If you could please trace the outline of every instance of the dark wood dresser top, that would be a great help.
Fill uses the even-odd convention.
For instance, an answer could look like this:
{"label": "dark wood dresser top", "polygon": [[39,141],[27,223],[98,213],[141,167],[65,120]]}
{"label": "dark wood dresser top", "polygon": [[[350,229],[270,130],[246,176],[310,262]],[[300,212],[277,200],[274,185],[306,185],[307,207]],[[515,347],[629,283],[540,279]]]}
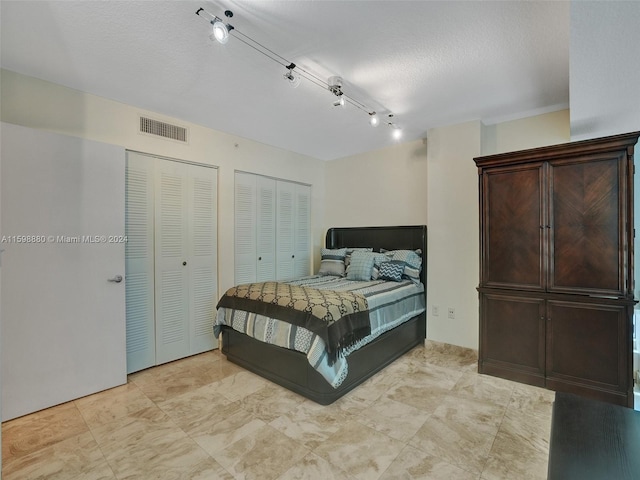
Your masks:
{"label": "dark wood dresser top", "polygon": [[587,480],[640,480],[640,412],[628,408],[593,400],[571,394],[558,392],[554,401],[551,432],[548,474],[548,480],[570,480],[574,479]]}

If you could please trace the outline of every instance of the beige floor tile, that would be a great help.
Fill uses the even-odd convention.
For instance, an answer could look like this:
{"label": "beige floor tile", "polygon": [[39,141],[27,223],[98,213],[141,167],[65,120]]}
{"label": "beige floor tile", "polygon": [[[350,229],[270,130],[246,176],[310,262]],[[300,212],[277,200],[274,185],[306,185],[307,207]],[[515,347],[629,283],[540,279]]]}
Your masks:
{"label": "beige floor tile", "polygon": [[380,478],[380,480],[478,480],[478,475],[471,473],[444,461],[440,458],[431,456],[411,446],[407,446],[393,462]]}
{"label": "beige floor tile", "polygon": [[2,455],[3,465],[6,466],[16,459],[80,434],[88,431],[89,429],[80,412],[72,401],[42,411],[2,423]]}
{"label": "beige floor tile", "polygon": [[313,450],[335,433],[346,423],[355,418],[357,414],[353,414],[344,409],[334,405],[322,406],[307,400],[288,412],[281,415],[270,423],[272,427],[304,445],[311,450]]}
{"label": "beige floor tile", "polygon": [[378,480],[406,445],[402,442],[391,438],[356,421],[349,421],[314,450],[315,453],[336,467],[345,471],[356,479],[365,480]]}
{"label": "beige floor tile", "polygon": [[127,384],[75,400],[74,402],[88,426],[94,428],[122,417],[129,415],[145,408],[153,407],[155,405],[134,383],[130,382]]}
{"label": "beige floor tile", "polygon": [[34,480],[38,479],[55,480],[65,480],[79,478],[95,480],[116,480],[115,476],[90,432],[86,432],[63,440],[24,456],[20,457],[9,463],[3,462],[2,478],[6,480]]}
{"label": "beige floor tile", "polygon": [[215,458],[219,452],[225,449],[230,445],[242,440],[246,437],[251,436],[264,427],[265,423],[261,420],[256,418],[248,412],[241,409],[237,409],[230,411],[223,419],[213,422],[205,422],[192,428],[189,432],[190,437],[194,439],[208,454]]}
{"label": "beige floor tile", "polygon": [[460,396],[505,406],[509,404],[515,384],[513,382],[499,378],[486,375],[480,375],[476,373],[464,373],[456,384],[452,389],[452,392]]}
{"label": "beige floor tile", "polygon": [[306,448],[268,425],[264,425],[262,428],[230,444],[225,448],[217,452],[213,456],[218,462],[238,480],[267,480],[276,479],[301,461],[310,452]]}
{"label": "beige floor tile", "polygon": [[386,398],[382,398],[369,407],[363,410],[357,417],[357,421],[386,435],[400,441],[405,442],[412,438],[430,415],[424,411],[401,402]]}
{"label": "beige floor tile", "polygon": [[306,456],[296,465],[279,477],[278,480],[351,480],[354,478],[344,471],[331,464],[317,455],[311,453]]}
{"label": "beige floor tile", "polygon": [[487,433],[486,429],[480,430],[476,429],[473,424],[467,424],[449,420],[445,418],[431,416],[425,422],[413,438],[409,441],[410,445],[431,456],[470,472],[479,475],[482,471],[487,461],[496,433]]}
{"label": "beige floor tile", "polygon": [[552,413],[553,403],[555,399],[555,392],[543,388],[522,384],[515,384],[509,406],[510,410],[518,411],[524,413],[530,413],[540,415],[550,420]]}

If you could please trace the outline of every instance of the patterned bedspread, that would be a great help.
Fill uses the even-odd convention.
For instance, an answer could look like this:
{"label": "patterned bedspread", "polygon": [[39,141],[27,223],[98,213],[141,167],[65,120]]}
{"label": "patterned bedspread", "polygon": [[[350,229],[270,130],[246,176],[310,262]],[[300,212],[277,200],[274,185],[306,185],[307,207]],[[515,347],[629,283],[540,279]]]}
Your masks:
{"label": "patterned bedspread", "polygon": [[350,292],[361,295],[366,299],[369,311],[370,334],[354,342],[342,351],[335,361],[331,361],[324,338],[307,328],[278,319],[266,314],[222,306],[218,310],[213,332],[217,335],[222,325],[227,325],[234,329],[264,342],[305,353],[310,364],[335,388],[339,387],[348,374],[348,355],[380,335],[423,312],[425,308],[424,286],[410,281],[395,282],[377,281],[358,282],[335,276],[312,276],[285,283],[292,286],[339,292]]}
{"label": "patterned bedspread", "polygon": [[341,291],[313,288],[282,282],[265,282],[244,284],[230,288],[218,302],[217,308],[224,307],[246,311],[280,319],[306,329],[321,337],[325,343],[330,365],[334,362],[343,351],[371,333],[366,298],[361,294],[351,291]]}

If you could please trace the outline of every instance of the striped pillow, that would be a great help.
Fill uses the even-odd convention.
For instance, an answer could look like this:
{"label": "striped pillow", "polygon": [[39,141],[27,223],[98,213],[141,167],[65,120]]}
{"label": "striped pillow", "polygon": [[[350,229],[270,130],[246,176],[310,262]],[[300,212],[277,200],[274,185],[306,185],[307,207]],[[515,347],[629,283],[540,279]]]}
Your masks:
{"label": "striped pillow", "polygon": [[331,275],[344,276],[345,272],[345,265],[344,261],[346,254],[346,248],[331,250],[333,249],[321,248],[321,264],[317,275]]}

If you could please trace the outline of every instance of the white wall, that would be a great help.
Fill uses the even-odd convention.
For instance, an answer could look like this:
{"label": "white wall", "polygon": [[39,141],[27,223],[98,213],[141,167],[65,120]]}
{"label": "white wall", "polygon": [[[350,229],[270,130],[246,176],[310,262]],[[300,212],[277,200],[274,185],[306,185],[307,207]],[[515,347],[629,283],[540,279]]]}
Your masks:
{"label": "white wall", "polygon": [[572,1],[571,6],[570,60],[571,140],[588,139],[640,130],[640,54],[638,50],[640,43],[640,1]]}
{"label": "white wall", "polygon": [[[282,178],[312,185],[312,233],[314,252],[319,252],[323,242],[324,198],[325,193],[324,162],[319,160],[172,118],[163,116],[127,105],[5,70],[0,70],[0,117],[2,121],[122,146],[129,149],[152,154],[219,166],[218,242],[219,291],[223,292],[234,284],[233,245],[234,220],[233,215],[234,170],[240,170]],[[189,129],[189,143],[185,144],[138,133],[138,119],[141,114],[159,120],[184,126]]]}
{"label": "white wall", "polygon": [[558,111],[491,125],[484,125],[482,131],[482,155],[502,153],[548,145],[564,143],[568,142],[570,138],[570,113],[568,109]]}
{"label": "white wall", "polygon": [[[477,172],[473,159],[481,153],[481,122],[475,121],[454,126],[431,129],[428,133],[428,212],[429,248],[427,286],[427,335],[428,339],[478,349],[478,305],[477,296],[479,249]],[[454,308],[455,319],[448,319],[448,308]],[[434,305],[438,311],[438,315],[434,315]]]}
{"label": "white wall", "polygon": [[324,228],[350,226],[371,226],[427,224],[427,146],[425,141],[420,140],[399,144],[383,149],[326,162],[325,222]]}

